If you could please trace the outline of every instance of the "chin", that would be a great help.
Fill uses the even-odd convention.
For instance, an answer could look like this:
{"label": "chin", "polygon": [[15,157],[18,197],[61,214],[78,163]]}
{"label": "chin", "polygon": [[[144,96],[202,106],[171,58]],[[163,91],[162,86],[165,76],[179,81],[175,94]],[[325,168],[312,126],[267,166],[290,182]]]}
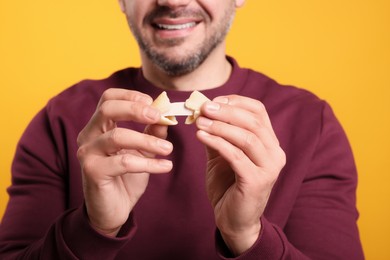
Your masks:
{"label": "chin", "polygon": [[157,67],[165,73],[170,76],[181,76],[192,72],[201,65],[201,64],[207,56],[201,55],[197,53],[189,54],[191,55],[185,54],[172,55],[173,49],[172,52],[164,53],[165,54],[152,52],[150,53],[146,53],[148,57],[151,61]]}

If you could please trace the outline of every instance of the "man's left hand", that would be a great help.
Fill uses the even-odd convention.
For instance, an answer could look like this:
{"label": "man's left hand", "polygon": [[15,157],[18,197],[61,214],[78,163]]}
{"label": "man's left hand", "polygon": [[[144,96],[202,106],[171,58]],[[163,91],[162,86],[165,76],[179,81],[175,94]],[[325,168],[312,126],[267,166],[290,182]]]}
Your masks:
{"label": "man's left hand", "polygon": [[236,95],[216,97],[213,101],[204,104],[201,111],[202,115],[196,122],[198,129],[197,136],[200,141],[206,145],[208,157],[206,180],[207,193],[214,210],[216,224],[225,242],[234,255],[240,255],[251,247],[257,241],[261,228],[260,218],[264,211],[273,186],[281,170],[285,166],[286,157],[273,130],[269,117],[263,104],[257,100]]}

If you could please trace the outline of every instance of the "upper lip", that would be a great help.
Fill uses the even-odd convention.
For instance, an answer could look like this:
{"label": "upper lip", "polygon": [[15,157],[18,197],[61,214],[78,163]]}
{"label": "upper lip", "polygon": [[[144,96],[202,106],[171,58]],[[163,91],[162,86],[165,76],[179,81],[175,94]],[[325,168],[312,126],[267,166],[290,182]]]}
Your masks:
{"label": "upper lip", "polygon": [[154,25],[180,25],[192,23],[196,23],[196,24],[200,22],[200,19],[190,18],[185,17],[183,18],[158,18],[153,20],[152,23]]}

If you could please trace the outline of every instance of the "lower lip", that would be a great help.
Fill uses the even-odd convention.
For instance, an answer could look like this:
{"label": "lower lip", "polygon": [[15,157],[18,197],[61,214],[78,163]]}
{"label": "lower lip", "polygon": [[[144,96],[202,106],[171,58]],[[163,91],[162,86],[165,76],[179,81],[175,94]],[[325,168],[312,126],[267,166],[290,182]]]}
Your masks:
{"label": "lower lip", "polygon": [[165,39],[178,38],[182,38],[187,36],[191,34],[195,29],[197,25],[195,25],[195,26],[183,29],[175,30],[167,30],[155,28],[154,29],[156,32],[159,38]]}

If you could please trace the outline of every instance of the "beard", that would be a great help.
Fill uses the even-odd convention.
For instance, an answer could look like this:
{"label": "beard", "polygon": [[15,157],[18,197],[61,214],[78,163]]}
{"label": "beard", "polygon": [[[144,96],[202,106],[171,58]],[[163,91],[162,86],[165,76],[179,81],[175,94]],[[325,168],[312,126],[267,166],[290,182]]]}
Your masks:
{"label": "beard", "polygon": [[[164,46],[163,49],[156,47],[153,42],[142,34],[140,28],[136,27],[128,16],[128,20],[130,28],[140,48],[151,61],[157,67],[170,76],[179,76],[187,74],[198,68],[206,59],[215,48],[225,40],[226,36],[230,29],[235,15],[235,10],[234,1],[230,1],[231,5],[226,10],[223,17],[215,26],[211,27],[211,30],[208,36],[200,43],[191,49],[185,51],[181,50],[182,54],[175,58],[172,54],[176,54],[174,47],[178,47],[186,40],[182,38],[168,39],[157,39],[156,42],[159,46]],[[157,7],[145,17],[143,24],[150,24],[153,19],[160,17],[168,17],[172,18],[185,17],[198,17],[208,24],[210,24],[210,17],[202,10],[185,10],[173,11],[165,7]]]}

